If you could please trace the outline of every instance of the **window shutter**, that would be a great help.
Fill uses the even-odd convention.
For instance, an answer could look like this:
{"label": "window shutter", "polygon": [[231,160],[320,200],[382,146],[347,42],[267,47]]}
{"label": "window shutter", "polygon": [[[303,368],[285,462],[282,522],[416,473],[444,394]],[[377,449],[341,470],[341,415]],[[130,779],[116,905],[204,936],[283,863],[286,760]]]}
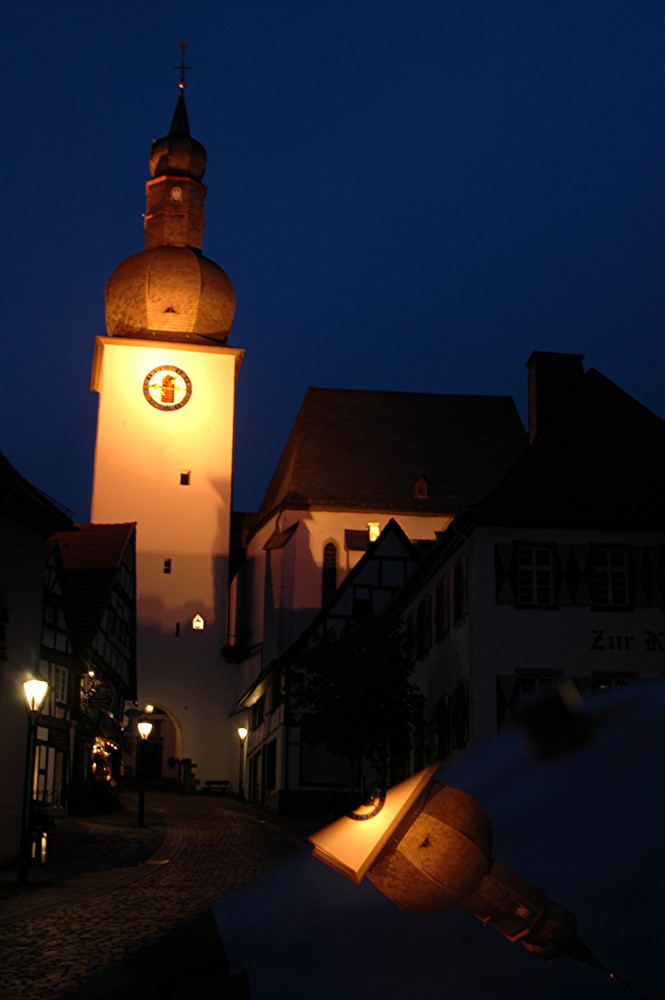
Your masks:
{"label": "window shutter", "polygon": [[517,580],[516,557],[516,547],[514,543],[500,543],[495,546],[495,595],[497,604],[512,605],[516,603]]}

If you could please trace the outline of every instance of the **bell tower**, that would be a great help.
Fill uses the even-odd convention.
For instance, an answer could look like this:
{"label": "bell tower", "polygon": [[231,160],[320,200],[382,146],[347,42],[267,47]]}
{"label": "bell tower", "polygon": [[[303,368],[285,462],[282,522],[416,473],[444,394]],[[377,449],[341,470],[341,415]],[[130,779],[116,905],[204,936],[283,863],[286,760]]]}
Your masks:
{"label": "bell tower", "polygon": [[139,705],[153,704],[163,719],[161,777],[179,777],[171,758],[192,760],[198,780],[232,778],[237,742],[227,720],[235,701],[234,683],[220,652],[226,641],[226,603],[229,557],[235,384],[244,351],[227,345],[235,307],[235,291],[225,271],[201,254],[204,218],[206,151],[190,134],[182,74],[178,99],[168,134],[152,143],[147,194],[144,249],[118,264],[106,286],[106,336],[96,337],[92,384],[99,397],[91,519],[99,523],[137,522],[137,665]]}

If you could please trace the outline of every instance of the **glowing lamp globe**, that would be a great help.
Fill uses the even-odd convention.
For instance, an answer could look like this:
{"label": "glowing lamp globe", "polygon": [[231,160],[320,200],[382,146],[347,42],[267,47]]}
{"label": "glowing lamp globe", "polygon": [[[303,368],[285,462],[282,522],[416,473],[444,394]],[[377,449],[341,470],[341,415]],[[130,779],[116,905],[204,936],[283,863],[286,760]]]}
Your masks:
{"label": "glowing lamp globe", "polygon": [[24,694],[29,712],[38,712],[44,700],[49,686],[47,682],[41,678],[30,678],[23,683]]}
{"label": "glowing lamp globe", "polygon": [[153,728],[153,724],[147,721],[142,721],[138,723],[137,727],[140,735],[143,740],[147,740]]}

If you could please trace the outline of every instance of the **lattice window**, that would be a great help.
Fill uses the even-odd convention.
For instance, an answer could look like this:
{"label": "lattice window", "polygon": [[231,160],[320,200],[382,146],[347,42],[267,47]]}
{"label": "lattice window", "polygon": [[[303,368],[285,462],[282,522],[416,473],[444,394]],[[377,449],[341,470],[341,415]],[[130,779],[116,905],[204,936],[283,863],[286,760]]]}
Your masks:
{"label": "lattice window", "polygon": [[438,583],[435,590],[435,640],[440,641],[448,631],[450,626],[449,597],[449,579],[446,575]]}
{"label": "lattice window", "polygon": [[598,548],[592,550],[591,559],[592,599],[594,605],[602,607],[627,607],[629,603],[629,578],[628,555],[625,549],[615,548]]}
{"label": "lattice window", "polygon": [[453,621],[456,623],[460,621],[468,611],[468,560],[465,554],[455,566],[453,572]]}
{"label": "lattice window", "polygon": [[518,568],[517,589],[517,599],[519,604],[523,606],[552,606],[554,598],[553,554],[551,548],[544,546],[519,546],[517,554]]}
{"label": "lattice window", "polygon": [[56,702],[64,703],[68,703],[68,671],[64,666],[56,665],[54,672],[54,694]]}

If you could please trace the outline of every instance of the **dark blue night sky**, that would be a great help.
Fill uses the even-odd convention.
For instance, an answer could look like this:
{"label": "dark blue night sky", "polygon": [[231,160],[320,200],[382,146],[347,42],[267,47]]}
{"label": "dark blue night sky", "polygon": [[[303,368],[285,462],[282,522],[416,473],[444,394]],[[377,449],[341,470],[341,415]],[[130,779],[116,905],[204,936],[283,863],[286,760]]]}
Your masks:
{"label": "dark blue night sky", "polygon": [[236,286],[238,306],[230,343],[247,349],[238,384],[235,507],[256,509],[308,385],[438,392],[510,394],[525,416],[526,360],[534,349],[576,352],[661,416],[665,416],[665,196],[665,3],[651,0],[408,0],[202,0],[188,11],[180,1],[7,0],[3,18],[4,53],[3,218],[6,244],[2,307],[1,451],[36,485],[87,520],[97,402],[89,387],[94,336],[104,332],[104,284],[117,263],[143,247],[142,215],[151,141],[167,131],[178,94],[178,39],[189,41],[186,97],[192,133],[208,150],[205,254],[224,267]]}

